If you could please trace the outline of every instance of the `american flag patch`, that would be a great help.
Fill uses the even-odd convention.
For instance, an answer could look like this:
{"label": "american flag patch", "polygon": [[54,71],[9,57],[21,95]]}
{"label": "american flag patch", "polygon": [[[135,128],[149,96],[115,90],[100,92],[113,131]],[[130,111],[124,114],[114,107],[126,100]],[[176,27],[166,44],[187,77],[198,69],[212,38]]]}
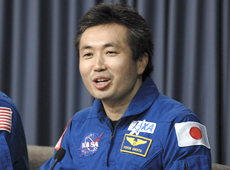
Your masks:
{"label": "american flag patch", "polygon": [[12,112],[10,108],[4,107],[0,107],[0,130],[4,130],[9,132],[10,134],[11,132],[11,126],[12,116]]}

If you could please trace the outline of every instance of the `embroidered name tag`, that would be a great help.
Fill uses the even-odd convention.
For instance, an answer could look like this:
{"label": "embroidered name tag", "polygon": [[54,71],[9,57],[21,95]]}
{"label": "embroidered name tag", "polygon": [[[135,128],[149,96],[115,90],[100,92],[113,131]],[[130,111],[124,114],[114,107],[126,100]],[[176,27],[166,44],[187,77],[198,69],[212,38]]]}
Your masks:
{"label": "embroidered name tag", "polygon": [[130,134],[134,134],[139,135],[140,132],[149,133],[153,134],[154,131],[156,127],[156,123],[150,122],[148,122],[145,120],[141,121],[132,121],[128,129],[130,132],[131,130]]}
{"label": "embroidered name tag", "polygon": [[146,157],[147,154],[149,149],[152,142],[152,140],[141,136],[138,136],[129,134],[125,134],[120,151],[123,152],[124,152],[137,155],[144,157]]}

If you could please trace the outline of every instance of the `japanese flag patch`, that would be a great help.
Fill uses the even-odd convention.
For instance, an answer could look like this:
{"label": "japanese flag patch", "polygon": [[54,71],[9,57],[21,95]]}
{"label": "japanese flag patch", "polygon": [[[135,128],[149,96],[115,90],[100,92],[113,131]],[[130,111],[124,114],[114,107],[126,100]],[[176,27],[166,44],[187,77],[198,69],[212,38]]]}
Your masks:
{"label": "japanese flag patch", "polygon": [[210,145],[208,139],[206,128],[205,126],[197,122],[182,122],[180,123],[176,123],[175,126],[176,135],[177,135],[178,144],[180,147],[184,147],[197,145],[201,145],[205,146],[210,149]]}

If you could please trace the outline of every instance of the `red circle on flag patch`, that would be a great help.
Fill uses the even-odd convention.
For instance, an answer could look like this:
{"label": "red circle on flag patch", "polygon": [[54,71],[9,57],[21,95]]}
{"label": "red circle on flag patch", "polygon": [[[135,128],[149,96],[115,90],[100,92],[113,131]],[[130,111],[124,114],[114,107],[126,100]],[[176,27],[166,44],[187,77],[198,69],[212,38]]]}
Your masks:
{"label": "red circle on flag patch", "polygon": [[195,127],[192,127],[190,130],[190,134],[194,139],[198,140],[202,138],[202,134],[199,128]]}

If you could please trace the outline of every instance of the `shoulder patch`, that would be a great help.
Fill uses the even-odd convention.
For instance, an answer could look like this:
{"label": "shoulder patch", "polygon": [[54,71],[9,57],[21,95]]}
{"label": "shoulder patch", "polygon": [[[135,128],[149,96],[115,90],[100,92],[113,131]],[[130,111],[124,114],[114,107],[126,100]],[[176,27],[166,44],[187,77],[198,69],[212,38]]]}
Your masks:
{"label": "shoulder patch", "polygon": [[63,137],[66,132],[68,128],[68,126],[70,122],[72,119],[72,117],[67,124],[63,133],[55,146],[55,149],[58,150],[61,148],[61,145]]}
{"label": "shoulder patch", "polygon": [[176,135],[177,135],[178,144],[180,147],[184,147],[197,145],[201,145],[205,146],[209,149],[211,148],[208,140],[208,136],[207,134],[206,127],[203,125],[197,122],[193,122],[189,121],[191,122],[186,122],[176,123],[175,126]]}
{"label": "shoulder patch", "polygon": [[10,134],[11,132],[12,116],[12,112],[11,108],[4,107],[0,107],[0,130],[4,130],[9,132]]}

